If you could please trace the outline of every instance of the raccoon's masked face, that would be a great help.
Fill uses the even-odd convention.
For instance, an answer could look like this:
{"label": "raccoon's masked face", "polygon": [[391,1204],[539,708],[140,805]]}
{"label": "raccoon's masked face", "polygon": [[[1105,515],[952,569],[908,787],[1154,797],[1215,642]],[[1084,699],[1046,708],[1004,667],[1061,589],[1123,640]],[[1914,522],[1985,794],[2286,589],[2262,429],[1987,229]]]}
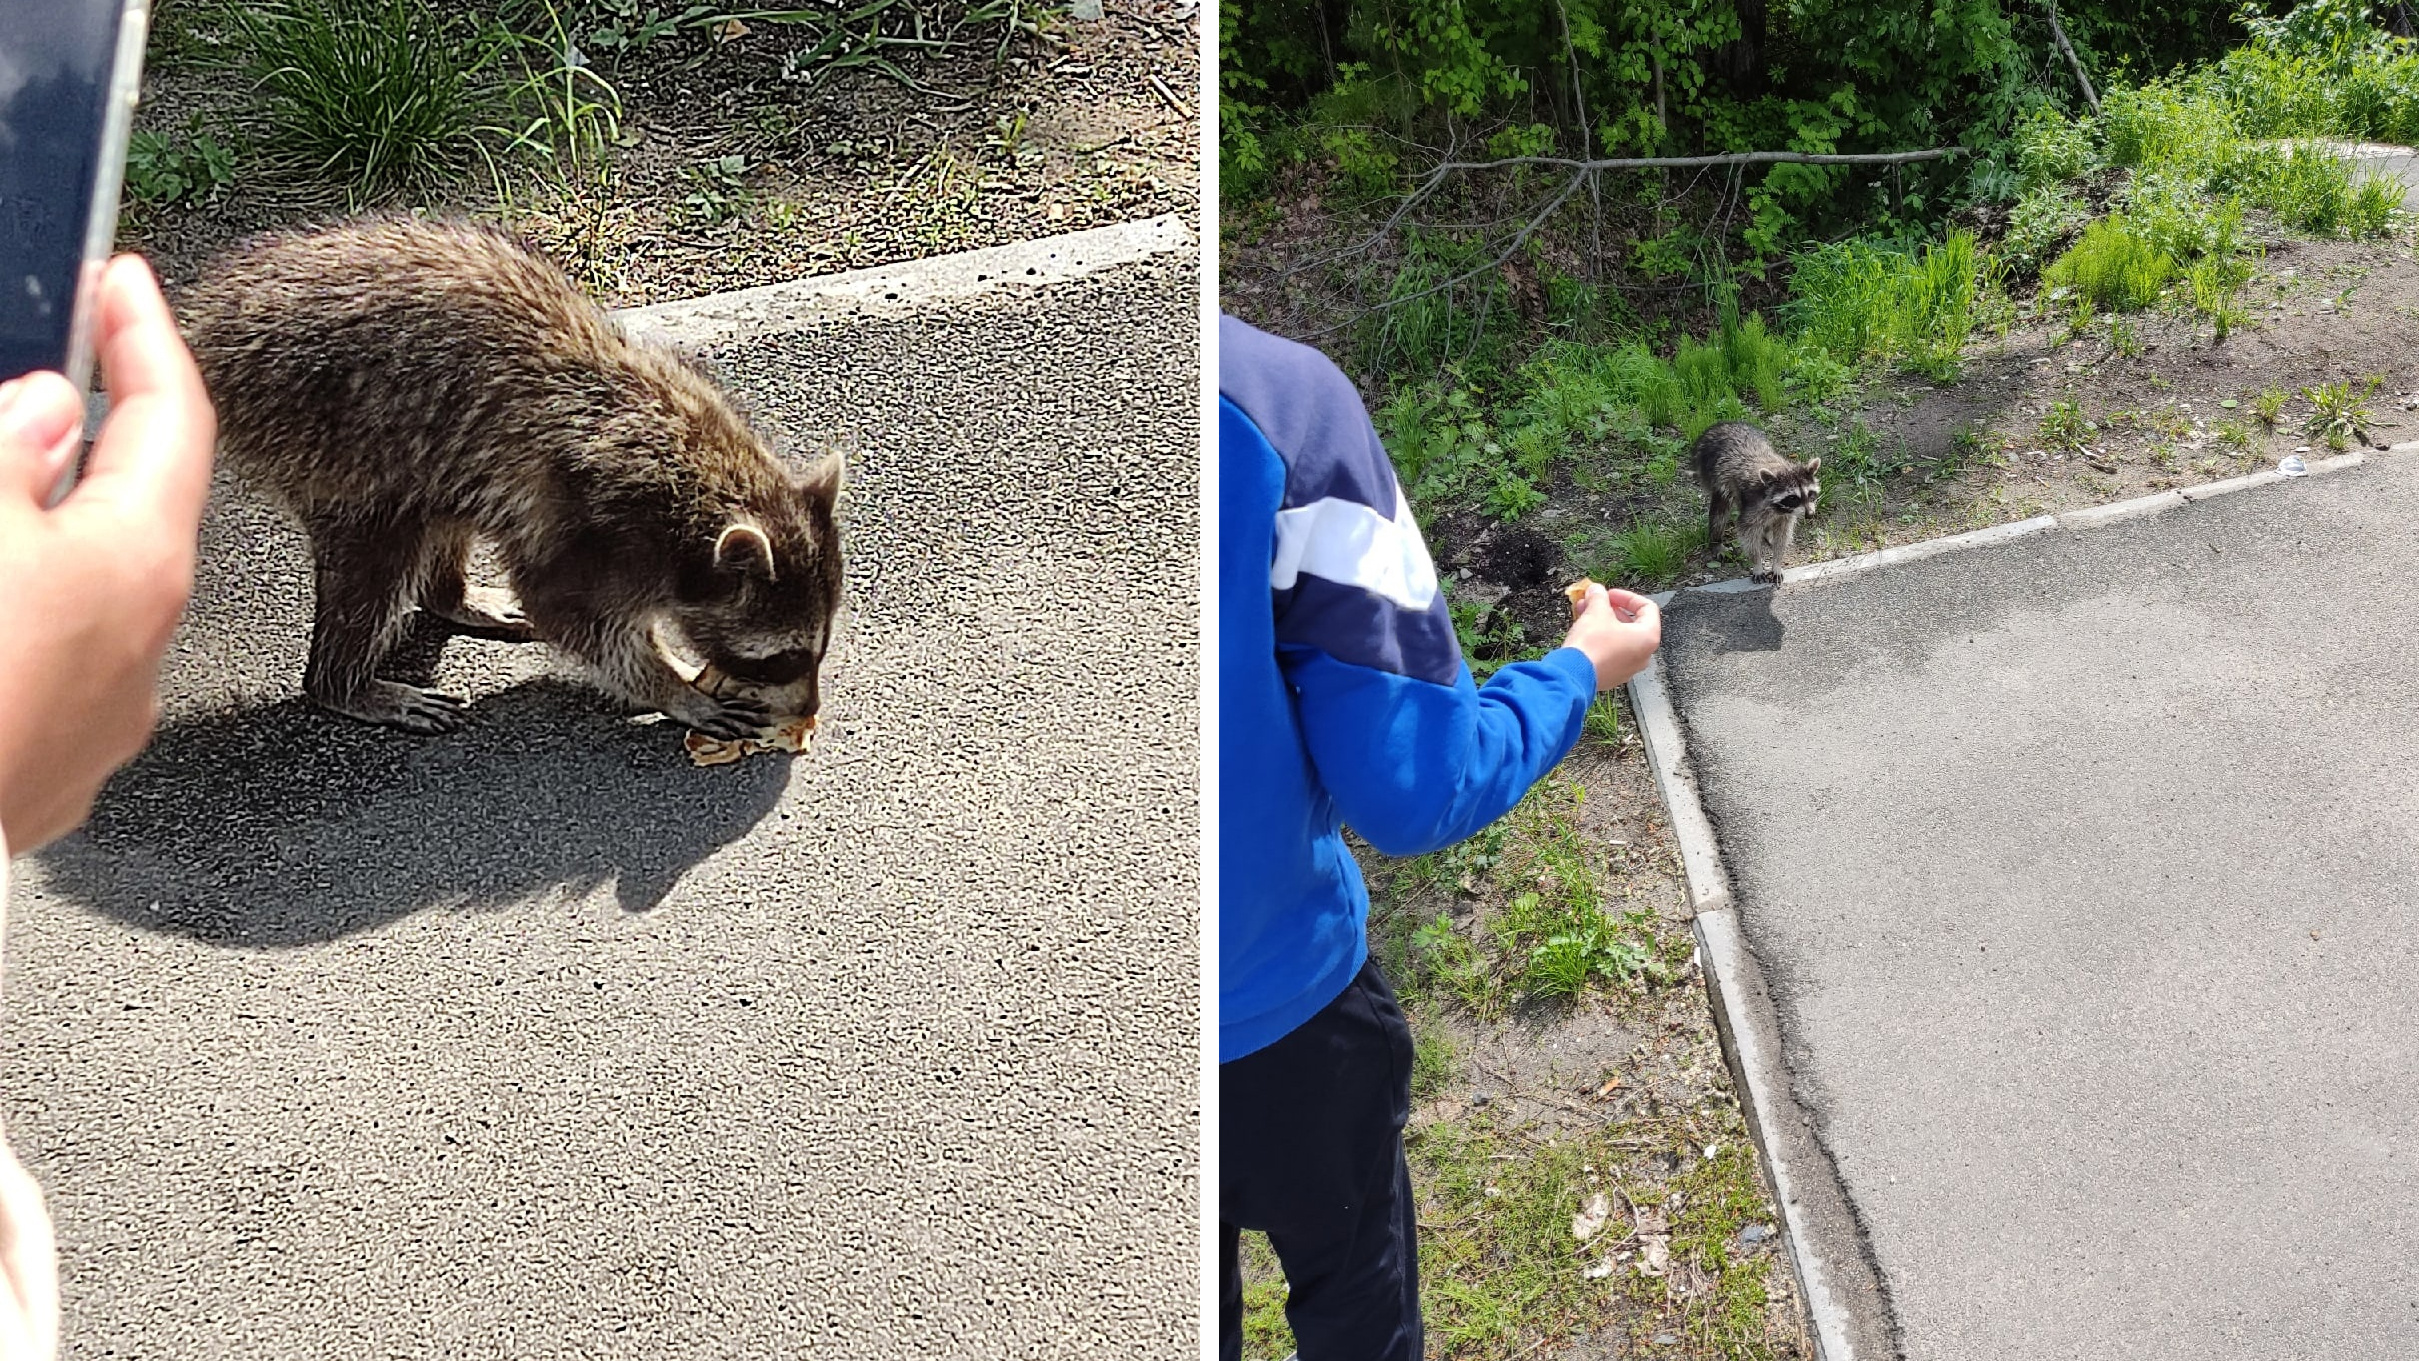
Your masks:
{"label": "raccoon's masked face", "polygon": [[1786,474],[1767,474],[1766,501],[1773,509],[1785,513],[1811,516],[1818,511],[1821,491],[1818,457],[1809,461],[1797,472]]}
{"label": "raccoon's masked face", "polygon": [[843,565],[836,507],[842,465],[836,456],[791,482],[781,503],[735,516],[719,533],[693,579],[678,620],[683,633],[708,660],[748,694],[766,703],[778,718],[813,716],[820,705],[819,679],[840,601]]}

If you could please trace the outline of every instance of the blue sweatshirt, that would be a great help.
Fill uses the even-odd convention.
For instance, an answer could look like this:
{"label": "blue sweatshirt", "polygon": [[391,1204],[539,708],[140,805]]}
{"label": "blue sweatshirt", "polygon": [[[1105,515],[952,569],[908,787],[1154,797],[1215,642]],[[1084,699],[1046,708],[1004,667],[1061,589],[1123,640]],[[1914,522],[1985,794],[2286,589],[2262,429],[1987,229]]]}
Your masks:
{"label": "blue sweatshirt", "polygon": [[1504,814],[1575,745],[1596,690],[1593,662],[1572,647],[1501,669],[1480,689],[1465,665],[1432,562],[1366,410],[1351,382],[1319,352],[1221,317],[1219,365],[1220,1062],[1230,1062],[1277,1041],[1337,998],[1366,960],[1367,891],[1340,831],[1345,824],[1385,855],[1425,854],[1470,836]]}

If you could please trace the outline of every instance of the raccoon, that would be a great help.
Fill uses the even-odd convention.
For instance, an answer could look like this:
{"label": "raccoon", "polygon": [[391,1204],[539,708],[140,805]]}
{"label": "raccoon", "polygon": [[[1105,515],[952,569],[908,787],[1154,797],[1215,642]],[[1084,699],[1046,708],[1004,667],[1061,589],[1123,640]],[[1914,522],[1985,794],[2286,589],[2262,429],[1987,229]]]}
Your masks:
{"label": "raccoon", "polygon": [[[719,737],[744,736],[778,716],[812,716],[842,582],[837,456],[798,473],[785,469],[705,373],[680,355],[631,342],[563,273],[504,231],[481,224],[376,216],[254,239],[219,260],[175,298],[182,326],[217,408],[224,463],[281,500],[309,535],[317,596],[304,693],[327,710],[420,735],[453,731],[467,719],[461,700],[377,677],[414,607],[468,634],[550,644],[586,666],[606,692]],[[660,646],[663,625],[737,684],[708,695]],[[467,556],[480,541],[493,544],[511,590],[484,592],[466,582]]]}
{"label": "raccoon", "polygon": [[1777,453],[1759,429],[1744,422],[1722,422],[1707,429],[1691,449],[1691,460],[1709,496],[1707,543],[1709,547],[1721,541],[1724,520],[1736,512],[1738,542],[1751,567],[1752,581],[1776,584],[1799,520],[1818,509],[1820,457],[1798,464]]}

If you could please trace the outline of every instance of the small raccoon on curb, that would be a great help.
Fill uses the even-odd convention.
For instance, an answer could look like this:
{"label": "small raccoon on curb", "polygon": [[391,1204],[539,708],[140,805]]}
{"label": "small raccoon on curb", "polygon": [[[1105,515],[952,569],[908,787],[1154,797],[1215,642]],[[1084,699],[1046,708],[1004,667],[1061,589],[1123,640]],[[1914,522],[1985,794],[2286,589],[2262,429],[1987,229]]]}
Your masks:
{"label": "small raccoon on curb", "polygon": [[[316,567],[315,621],[303,689],[323,708],[420,735],[451,731],[467,719],[461,700],[376,677],[414,606],[478,636],[549,643],[587,666],[604,690],[720,738],[753,734],[769,721],[777,693],[783,714],[812,715],[842,581],[837,456],[795,475],[781,465],[710,380],[678,355],[633,343],[562,272],[498,228],[375,215],[331,227],[263,236],[219,259],[177,297],[177,310],[218,413],[222,457],[234,472],[276,494],[307,531]],[[712,696],[686,679],[655,641],[662,623],[749,691]],[[465,582],[467,554],[483,538],[496,547],[512,592],[482,592]]]}
{"label": "small raccoon on curb", "polygon": [[1751,567],[1751,580],[1766,584],[1776,583],[1800,518],[1817,510],[1820,494],[1819,457],[1800,465],[1777,453],[1761,431],[1745,422],[1723,422],[1706,429],[1691,449],[1691,461],[1709,496],[1707,543],[1710,549],[1720,542],[1724,520],[1736,511],[1738,542]]}

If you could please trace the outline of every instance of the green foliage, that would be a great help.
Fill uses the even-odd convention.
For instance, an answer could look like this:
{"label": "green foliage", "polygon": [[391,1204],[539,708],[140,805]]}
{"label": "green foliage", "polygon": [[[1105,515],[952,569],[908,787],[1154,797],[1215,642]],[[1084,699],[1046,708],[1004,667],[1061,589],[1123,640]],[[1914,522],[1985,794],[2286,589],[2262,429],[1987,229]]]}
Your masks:
{"label": "green foliage", "polygon": [[1972,234],[1961,231],[1915,252],[1893,243],[1855,239],[1813,249],[1799,256],[1791,281],[1794,296],[1789,312],[1800,338],[1847,363],[1895,363],[1943,378],[1953,376],[1973,324],[1975,303],[1983,287],[1983,263]]}
{"label": "green foliage", "polygon": [[126,194],[133,203],[156,208],[217,199],[235,183],[234,153],[216,137],[200,128],[197,119],[180,136],[138,130],[129,139],[124,176]]}
{"label": "green foliage", "polygon": [[248,0],[223,11],[266,110],[266,146],[310,178],[336,183],[364,197],[433,183],[459,170],[477,148],[477,133],[493,109],[479,76],[496,51],[466,43],[433,10],[412,0]]}
{"label": "green foliage", "polygon": [[2369,376],[2357,392],[2350,381],[2329,382],[2302,388],[2299,395],[2312,403],[2313,410],[2305,425],[2305,431],[2339,451],[2347,447],[2350,437],[2363,431],[2374,419],[2365,399],[2374,394],[2383,383],[2382,376]]}
{"label": "green foliage", "polygon": [[2386,234],[2392,223],[2393,215],[2403,207],[2406,186],[2390,176],[2377,175],[2366,178],[2356,187],[2346,213],[2346,227],[2355,237],[2372,237]]}
{"label": "green foliage", "polygon": [[2051,403],[2040,423],[2037,436],[2043,446],[2069,451],[2084,448],[2097,432],[2098,426],[2086,416],[2079,403],[2062,400]]}
{"label": "green foliage", "polygon": [[2122,213],[2113,213],[2089,225],[2079,242],[2044,271],[2044,283],[2070,288],[2093,307],[2109,311],[2134,311],[2153,305],[2176,273],[2176,261]]}
{"label": "green foliage", "polygon": [[2023,277],[2037,274],[2044,264],[2075,237],[2091,218],[2087,206],[2060,185],[2044,185],[2025,194],[2013,207],[2009,228],[1995,251],[2012,276]]}
{"label": "green foliage", "polygon": [[1618,566],[1615,575],[1620,585],[1635,587],[1641,585],[1658,588],[1673,581],[1685,570],[1691,553],[1703,544],[1704,525],[1700,522],[1666,523],[1642,521],[1614,538],[1612,548]]}
{"label": "green foliage", "polygon": [[[1415,232],[1409,237],[1405,260],[1391,279],[1380,307],[1363,319],[1358,333],[1363,362],[1372,369],[1404,368],[1416,372],[1440,372],[1448,362],[1482,359],[1482,346],[1491,339],[1481,332],[1482,317],[1505,312],[1501,273],[1481,268],[1486,261],[1477,245],[1445,233]],[[1501,344],[1500,327],[1493,342]]]}
{"label": "green foliage", "polygon": [[2040,108],[2018,125],[2015,135],[2018,171],[2028,192],[2078,178],[2093,168],[2098,158],[2089,131],[2053,108]]}
{"label": "green foliage", "polygon": [[2271,385],[2254,398],[2253,406],[2255,416],[2272,429],[2278,425],[2287,395],[2278,387]]}

